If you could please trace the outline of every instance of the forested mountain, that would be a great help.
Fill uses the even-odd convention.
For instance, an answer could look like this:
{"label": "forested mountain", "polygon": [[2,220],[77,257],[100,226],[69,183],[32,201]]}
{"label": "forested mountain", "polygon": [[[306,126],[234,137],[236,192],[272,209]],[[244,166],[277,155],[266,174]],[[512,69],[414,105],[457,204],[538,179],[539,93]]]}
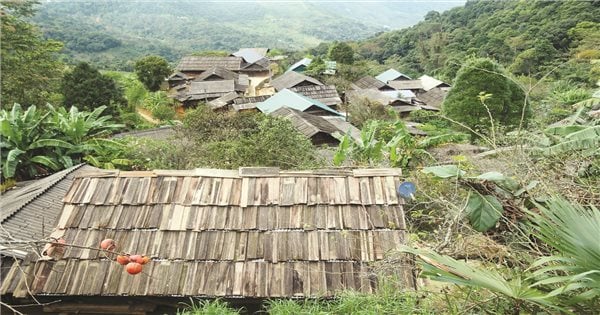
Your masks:
{"label": "forested mountain", "polygon": [[[380,62],[391,60],[409,70],[437,75],[449,80],[455,77],[456,72],[465,59],[472,56],[489,57],[497,60],[509,68],[513,74],[539,76],[576,54],[581,58],[598,59],[600,41],[600,1],[468,1],[465,6],[452,9],[440,14],[431,12],[425,16],[425,20],[410,28],[385,33],[359,43],[358,53],[368,59],[374,59]],[[573,71],[587,71],[584,69],[573,69]]]}
{"label": "forested mountain", "polygon": [[463,4],[459,2],[426,2],[418,4],[401,2],[327,3],[310,1],[290,2],[263,2],[259,1],[227,2],[174,1],[148,2],[127,1],[123,2],[105,1],[84,2],[74,1],[46,1],[40,7],[34,21],[41,26],[46,36],[64,42],[68,57],[95,62],[100,66],[115,68],[128,68],[126,61],[148,54],[159,54],[173,61],[185,53],[206,50],[234,50],[240,47],[259,46],[292,50],[298,50],[313,46],[323,41],[362,39],[392,28],[406,27],[417,23],[430,10],[442,11]]}

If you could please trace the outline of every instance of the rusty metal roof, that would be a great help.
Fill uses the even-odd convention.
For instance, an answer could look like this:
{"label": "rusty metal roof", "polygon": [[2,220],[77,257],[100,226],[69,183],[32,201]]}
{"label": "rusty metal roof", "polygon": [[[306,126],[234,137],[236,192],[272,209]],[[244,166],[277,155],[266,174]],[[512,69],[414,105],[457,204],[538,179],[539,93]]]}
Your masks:
{"label": "rusty metal roof", "polygon": [[[52,237],[62,237],[70,244],[96,248],[104,238],[114,238],[120,251],[135,254],[145,254],[152,258],[141,274],[130,276],[122,266],[93,250],[82,248],[68,247],[62,256],[40,260],[28,266],[13,267],[0,287],[0,294],[12,293],[15,297],[26,296],[28,286],[35,295],[89,295],[249,297],[258,298],[330,296],[344,288],[370,293],[378,287],[370,263],[383,259],[387,251],[394,250],[406,242],[404,214],[396,190],[401,174],[400,169],[376,169],[292,171],[281,171],[276,168],[241,168],[237,170],[200,169],[185,171],[159,171],[137,172],[99,171],[84,173],[77,177],[65,197],[63,210]],[[412,270],[408,267],[401,275],[412,286]],[[33,277],[17,277],[20,268],[37,276]]]}

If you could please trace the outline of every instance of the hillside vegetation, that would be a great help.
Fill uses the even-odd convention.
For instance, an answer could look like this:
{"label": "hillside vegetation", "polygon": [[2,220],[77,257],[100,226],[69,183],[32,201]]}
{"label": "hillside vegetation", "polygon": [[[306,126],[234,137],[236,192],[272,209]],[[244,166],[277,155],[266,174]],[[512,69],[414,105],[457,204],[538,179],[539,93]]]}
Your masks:
{"label": "hillside vegetation", "polygon": [[406,27],[415,24],[430,10],[442,11],[461,4],[459,2],[445,3],[441,2],[425,3],[418,6],[403,2],[387,3],[326,3],[301,1],[284,3],[251,1],[239,2],[213,2],[179,1],[141,3],[128,1],[122,2],[100,2],[59,1],[42,3],[34,20],[42,28],[46,36],[64,42],[67,58],[94,62],[97,66],[114,69],[131,69],[130,60],[149,54],[160,55],[173,62],[186,52],[210,50],[235,50],[241,47],[267,47],[291,50],[297,50],[316,45],[323,41],[362,39],[390,28]]}
{"label": "hillside vegetation", "polygon": [[[565,61],[579,53],[579,58],[598,58],[600,43],[600,2],[596,1],[468,1],[464,7],[454,8],[443,13],[430,12],[425,16],[425,20],[412,27],[397,31],[387,32],[359,43],[357,52],[367,59],[373,59],[383,63],[387,60],[392,60],[408,70],[442,77],[447,80],[452,80],[465,59],[469,57],[489,57],[497,60],[517,75],[529,75],[539,78],[555,67],[561,65],[562,79],[575,78],[582,75],[589,78],[590,65],[579,65],[574,63],[563,65]],[[597,65],[594,71],[596,79],[600,73]]]}

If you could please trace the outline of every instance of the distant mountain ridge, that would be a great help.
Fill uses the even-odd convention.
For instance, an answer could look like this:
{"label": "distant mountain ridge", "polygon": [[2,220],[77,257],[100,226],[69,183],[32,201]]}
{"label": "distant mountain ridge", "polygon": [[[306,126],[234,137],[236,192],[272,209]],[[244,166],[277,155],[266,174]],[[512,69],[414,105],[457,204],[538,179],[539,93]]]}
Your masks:
{"label": "distant mountain ridge", "polygon": [[436,2],[332,2],[310,1],[288,2],[250,1],[241,2],[233,1],[221,2],[175,1],[166,2],[104,1],[87,2],[71,1],[47,1],[41,4],[34,21],[41,26],[47,36],[65,42],[67,55],[75,59],[94,61],[101,66],[117,68],[128,67],[127,60],[147,54],[160,54],[173,61],[185,53],[207,50],[235,50],[240,47],[259,46],[292,50],[302,50],[324,41],[363,39],[389,29],[409,26],[418,22],[431,10],[443,11],[464,4],[460,1]]}

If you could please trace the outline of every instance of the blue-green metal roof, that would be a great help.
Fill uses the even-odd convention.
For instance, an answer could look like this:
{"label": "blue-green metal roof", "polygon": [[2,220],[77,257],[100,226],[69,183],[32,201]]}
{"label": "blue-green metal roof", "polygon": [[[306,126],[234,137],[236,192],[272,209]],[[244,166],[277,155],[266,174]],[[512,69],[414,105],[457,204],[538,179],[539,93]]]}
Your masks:
{"label": "blue-green metal roof", "polygon": [[301,111],[304,111],[313,106],[315,106],[336,115],[342,115],[342,114],[332,109],[326,105],[316,100],[311,99],[300,94],[298,94],[287,89],[284,89],[257,105],[257,107],[262,113],[268,114],[284,106]]}
{"label": "blue-green metal roof", "polygon": [[403,76],[409,79],[411,79],[411,78],[404,74],[394,69],[389,69],[375,77],[375,78],[380,81],[387,84],[389,80],[390,81],[395,80],[399,77]]}

